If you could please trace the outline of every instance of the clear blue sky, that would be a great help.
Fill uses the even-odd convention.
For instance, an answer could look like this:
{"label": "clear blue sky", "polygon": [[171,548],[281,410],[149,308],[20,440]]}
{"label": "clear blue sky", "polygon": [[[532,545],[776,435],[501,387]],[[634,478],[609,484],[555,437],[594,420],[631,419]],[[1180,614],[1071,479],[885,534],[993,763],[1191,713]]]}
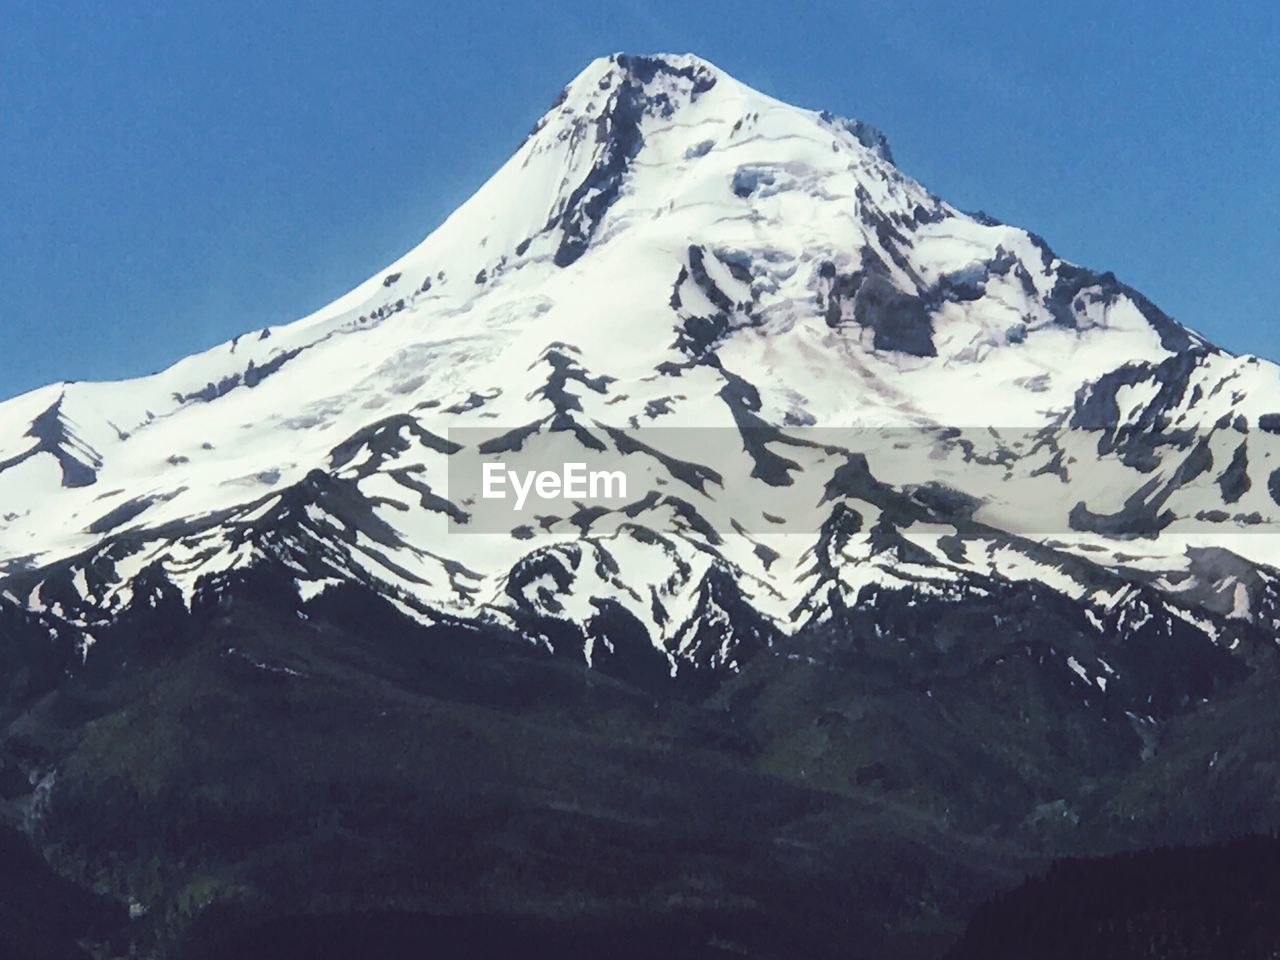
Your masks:
{"label": "clear blue sky", "polygon": [[332,299],[418,242],[509,155],[561,87],[594,56],[618,50],[699,52],[745,82],[787,101],[870,120],[886,130],[900,166],[948,200],[1032,228],[1069,259],[1116,272],[1178,317],[1230,349],[1280,358],[1280,312],[1275,304],[1280,251],[1280,13],[1262,0],[1220,6],[1144,0],[1047,4],[1004,2],[644,2],[426,4],[410,2],[63,2],[5,3],[0,37],[0,397],[58,379],[114,378],[146,373],[247,329],[286,322]]}

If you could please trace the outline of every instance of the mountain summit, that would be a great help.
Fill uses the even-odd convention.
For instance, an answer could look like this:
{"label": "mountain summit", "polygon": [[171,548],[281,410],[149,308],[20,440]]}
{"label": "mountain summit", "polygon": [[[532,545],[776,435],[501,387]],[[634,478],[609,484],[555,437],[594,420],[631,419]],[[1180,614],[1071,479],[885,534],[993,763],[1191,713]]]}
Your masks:
{"label": "mountain summit", "polygon": [[[1217,829],[1236,791],[1251,795],[1243,762],[1215,766],[1261,677],[1271,676],[1280,621],[1280,368],[1218,349],[1115,277],[1063,261],[1037,234],[955,209],[895,166],[886,137],[867,123],[779,103],[694,56],[615,56],[594,61],[566,87],[506,164],[417,247],[325,308],[286,326],[257,329],[151,376],[120,383],[59,383],[0,404],[0,621],[8,631],[0,661],[14,678],[4,708],[15,784],[10,796],[87,877],[104,867],[75,820],[118,786],[138,801],[229,821],[232,800],[167,739],[144,761],[135,731],[187,729],[189,715],[236,740],[304,712],[326,736],[288,748],[321,761],[294,774],[344,798],[359,765],[329,777],[327,765],[435,730],[445,745],[485,742],[483,767],[520,781],[505,798],[551,832],[500,837],[545,867],[541,845],[563,820],[631,849],[653,821],[636,797],[613,796],[583,815],[591,778],[574,750],[619,750],[688,788],[653,801],[713,847],[725,840],[707,817],[731,790],[755,791],[745,822],[777,843],[759,851],[797,895],[862,855],[830,832],[872,814],[913,850],[923,823],[1009,844],[979,857],[985,890],[1018,858],[1115,846],[1118,830]],[[710,911],[753,911],[764,889],[728,874],[667,876],[651,862],[624,882],[635,905],[684,899]],[[501,875],[541,915],[581,894],[536,871]],[[140,862],[110,867],[118,895],[184,903]],[[652,744],[679,743],[731,774],[713,784]],[[490,789],[470,755],[448,753],[449,770],[484,803]],[[215,852],[222,893],[271,885]],[[315,821],[335,851],[368,826],[352,807],[350,822]],[[447,803],[388,752],[378,775]],[[518,509],[484,484],[534,490],[534,473],[562,472]],[[499,757],[498,730],[565,781]],[[203,787],[179,798],[163,788],[178,767]],[[458,874],[447,896],[484,888],[486,875]],[[1173,810],[1158,784],[1185,786],[1188,805]],[[488,846],[449,863],[502,861]],[[877,933],[906,921],[895,899]],[[603,479],[573,493],[578,466]],[[517,705],[544,726],[512,725]]]}

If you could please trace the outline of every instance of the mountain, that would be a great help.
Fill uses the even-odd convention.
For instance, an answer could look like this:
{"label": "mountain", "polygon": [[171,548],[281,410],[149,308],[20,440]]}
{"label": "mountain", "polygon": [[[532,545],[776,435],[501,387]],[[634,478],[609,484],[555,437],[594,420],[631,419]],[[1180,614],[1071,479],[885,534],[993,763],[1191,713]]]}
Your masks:
{"label": "mountain", "polygon": [[[133,907],[138,942],[160,951],[238,923],[259,931],[265,917],[401,913],[466,920],[528,946],[546,923],[589,954],[621,933],[745,955],[937,955],[970,907],[1052,857],[1273,828],[1279,715],[1270,701],[1280,620],[1280,366],[1217,348],[1115,277],[1062,261],[1038,235],[951,207],[897,168],[886,137],[867,123],[778,103],[694,56],[614,56],[595,61],[566,87],[508,162],[419,246],[327,307],[286,327],[261,328],[137,381],[56,384],[0,404],[0,783],[6,811],[63,877]],[[485,463],[518,472],[580,463],[625,476],[625,492],[497,500],[484,496]]]}

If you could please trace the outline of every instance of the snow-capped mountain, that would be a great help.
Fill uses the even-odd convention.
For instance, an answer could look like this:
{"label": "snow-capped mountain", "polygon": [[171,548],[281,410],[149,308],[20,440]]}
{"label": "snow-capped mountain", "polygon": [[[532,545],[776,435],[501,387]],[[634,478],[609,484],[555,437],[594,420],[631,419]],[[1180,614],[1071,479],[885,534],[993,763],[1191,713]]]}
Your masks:
{"label": "snow-capped mountain", "polygon": [[[327,307],[288,326],[255,330],[154,375],[120,383],[58,383],[0,404],[0,606],[26,613],[88,665],[119,618],[216,599],[236,574],[268,567],[293,583],[278,601],[299,611],[337,584],[372,586],[414,621],[491,629],[597,666],[638,648],[669,674],[737,669],[750,656],[796,656],[796,639],[840,627],[890,635],[901,612],[971,604],[995,610],[986,629],[1002,630],[998,598],[1028,596],[1062,611],[1078,628],[1047,665],[1088,700],[1118,695],[1134,719],[1156,711],[1132,649],[1159,657],[1163,642],[1232,651],[1246,662],[1280,631],[1280,367],[1215,347],[1116,278],[1063,261],[1036,234],[952,207],[895,166],[886,137],[866,123],[787,105],[755,91],[695,56],[615,56],[595,61],[568,85],[508,162],[419,246]],[[503,452],[552,463],[603,456],[631,470],[625,501],[504,518],[461,490],[460,471]]]}

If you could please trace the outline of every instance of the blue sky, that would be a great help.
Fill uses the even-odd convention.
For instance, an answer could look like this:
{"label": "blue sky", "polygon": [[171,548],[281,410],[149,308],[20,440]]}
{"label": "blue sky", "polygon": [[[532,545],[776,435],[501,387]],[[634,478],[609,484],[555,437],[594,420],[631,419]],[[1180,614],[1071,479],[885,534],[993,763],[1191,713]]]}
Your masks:
{"label": "blue sky", "polygon": [[696,51],[747,83],[787,101],[870,120],[886,130],[900,166],[949,201],[1034,229],[1066,258],[1115,272],[1179,318],[1228,348],[1280,358],[1280,320],[1275,291],[1280,244],[1280,18],[1273,4],[1247,0],[1225,8],[1170,2],[816,2],[470,3],[436,7],[419,3],[75,2],[5,5],[0,45],[0,397],[56,380],[114,378],[144,374],[243,331],[297,318],[340,294],[418,242],[509,155],[563,85],[594,56],[615,51]]}

